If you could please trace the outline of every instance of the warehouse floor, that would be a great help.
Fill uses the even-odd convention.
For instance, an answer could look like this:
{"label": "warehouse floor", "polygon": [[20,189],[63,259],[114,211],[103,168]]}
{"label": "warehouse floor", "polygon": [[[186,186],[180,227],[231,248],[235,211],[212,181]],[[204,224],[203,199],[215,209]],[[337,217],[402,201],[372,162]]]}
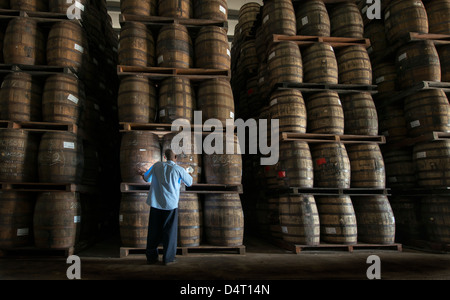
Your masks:
{"label": "warehouse floor", "polygon": [[[119,253],[120,245],[117,238],[111,238],[86,249],[77,254],[81,260],[81,279],[92,280],[232,280],[320,280],[331,279],[362,280],[367,279],[366,271],[372,265],[366,262],[368,256],[374,254],[380,257],[381,263],[381,279],[390,280],[450,280],[450,254],[431,253],[410,249],[403,247],[403,251],[374,249],[370,250],[360,250],[356,249],[352,252],[335,250],[303,251],[298,255],[268,243],[261,239],[247,236],[245,242],[246,250],[244,255],[229,253],[204,253],[184,255],[177,255],[178,263],[168,266],[160,265],[147,265],[143,254],[133,254],[120,258]],[[67,279],[66,272],[69,266],[64,257],[34,256],[5,256],[0,259],[0,280],[62,280]]]}

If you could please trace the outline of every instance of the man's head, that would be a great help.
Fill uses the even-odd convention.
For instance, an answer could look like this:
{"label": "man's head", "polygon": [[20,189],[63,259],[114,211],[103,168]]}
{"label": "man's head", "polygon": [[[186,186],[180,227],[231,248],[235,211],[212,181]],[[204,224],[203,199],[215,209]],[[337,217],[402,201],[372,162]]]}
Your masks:
{"label": "man's head", "polygon": [[166,149],[164,154],[167,160],[172,160],[170,161],[176,162],[177,160],[177,155],[170,149]]}

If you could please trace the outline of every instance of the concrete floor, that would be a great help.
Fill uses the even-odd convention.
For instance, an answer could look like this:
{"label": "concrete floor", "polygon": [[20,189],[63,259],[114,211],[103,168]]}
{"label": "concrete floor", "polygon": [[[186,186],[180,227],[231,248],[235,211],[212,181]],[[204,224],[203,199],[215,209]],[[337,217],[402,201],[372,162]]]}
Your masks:
{"label": "concrete floor", "polygon": [[[367,280],[366,273],[371,264],[366,263],[368,256],[374,254],[381,258],[381,279],[388,280],[450,280],[450,254],[437,254],[408,249],[404,247],[403,251],[389,250],[355,250],[354,252],[321,250],[317,251],[303,251],[298,255],[270,244],[258,238],[245,238],[246,254],[242,255],[225,253],[191,254],[184,256],[177,256],[178,263],[170,266],[158,265],[147,265],[143,254],[131,254],[127,257],[119,258],[119,244],[116,239],[107,240],[97,244],[77,254],[81,259],[81,278],[85,280],[257,280],[325,280],[329,279],[348,280]],[[70,266],[63,257],[50,257],[46,256],[36,257],[25,256],[15,257],[8,256],[0,258],[0,280],[66,280],[66,269]]]}

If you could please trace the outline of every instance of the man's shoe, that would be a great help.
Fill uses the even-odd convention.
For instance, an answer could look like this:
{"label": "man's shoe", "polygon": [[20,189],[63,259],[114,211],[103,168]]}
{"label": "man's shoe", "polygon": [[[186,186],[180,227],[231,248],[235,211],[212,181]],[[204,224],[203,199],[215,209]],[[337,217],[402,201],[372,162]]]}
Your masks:
{"label": "man's shoe", "polygon": [[163,263],[167,266],[167,265],[171,265],[177,263],[178,261],[179,260],[175,259],[172,261],[167,262]]}

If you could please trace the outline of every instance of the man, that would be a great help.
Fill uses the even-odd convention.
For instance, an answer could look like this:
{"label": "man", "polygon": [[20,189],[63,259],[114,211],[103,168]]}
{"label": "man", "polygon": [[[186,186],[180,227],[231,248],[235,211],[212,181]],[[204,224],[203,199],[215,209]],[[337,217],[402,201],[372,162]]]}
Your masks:
{"label": "man", "polygon": [[193,182],[192,178],[186,170],[176,164],[177,158],[176,154],[170,149],[165,151],[165,156],[168,162],[157,162],[146,172],[142,175],[144,180],[151,183],[147,204],[151,206],[148,233],[146,253],[148,264],[154,264],[158,262],[158,250],[157,248],[161,241],[163,242],[163,262],[167,265],[175,262],[175,257],[177,248],[178,206],[181,180],[187,186],[191,186]]}

